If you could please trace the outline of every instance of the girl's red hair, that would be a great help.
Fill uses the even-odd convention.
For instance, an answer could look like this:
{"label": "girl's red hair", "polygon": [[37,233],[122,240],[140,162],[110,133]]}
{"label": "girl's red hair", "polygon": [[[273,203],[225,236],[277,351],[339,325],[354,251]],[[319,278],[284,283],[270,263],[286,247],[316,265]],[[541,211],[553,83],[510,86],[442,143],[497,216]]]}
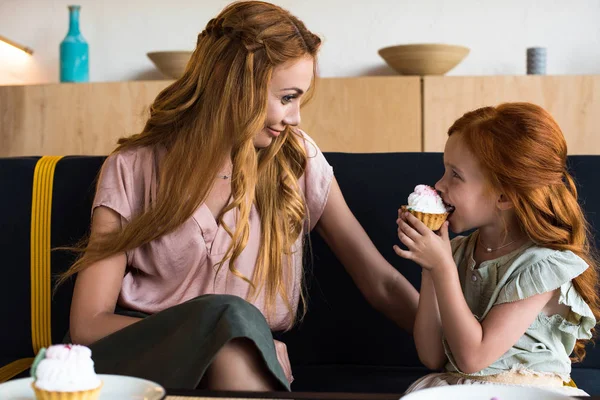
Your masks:
{"label": "girl's red hair", "polygon": [[[590,229],[579,203],[575,184],[567,169],[567,144],[560,128],[551,115],[541,107],[528,103],[507,103],[494,107],[485,107],[466,113],[450,127],[448,134],[460,133],[486,173],[492,186],[511,200],[522,228],[533,242],[539,246],[559,250],[569,250],[581,257],[590,267],[573,281],[574,286],[592,310],[597,320],[600,320],[600,301],[597,288],[598,279],[597,264],[593,247],[590,243]],[[588,340],[578,340],[575,346],[573,360],[580,361],[585,357],[585,345]]]}

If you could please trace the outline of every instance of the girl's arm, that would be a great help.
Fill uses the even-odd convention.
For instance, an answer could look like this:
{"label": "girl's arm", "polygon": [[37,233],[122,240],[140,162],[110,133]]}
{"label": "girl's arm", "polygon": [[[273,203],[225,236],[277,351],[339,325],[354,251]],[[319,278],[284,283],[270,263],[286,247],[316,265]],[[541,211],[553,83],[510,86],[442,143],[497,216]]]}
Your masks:
{"label": "girl's arm", "polygon": [[420,221],[409,213],[404,213],[398,221],[400,240],[407,246],[409,250],[395,249],[398,255],[416,262],[431,273],[439,308],[443,332],[459,369],[465,373],[475,373],[489,366],[516,343],[554,295],[552,291],[535,295],[523,300],[494,306],[490,311],[482,323],[474,317],[463,295],[457,269],[452,257],[447,222],[442,226],[439,235],[435,234]]}
{"label": "girl's arm", "polygon": [[447,341],[460,370],[465,373],[475,373],[489,366],[513,346],[525,332],[553,296],[553,291],[535,295],[523,300],[498,305],[493,307],[481,324],[473,315],[466,302],[461,289],[458,274],[456,268],[441,268],[432,270],[432,275],[439,306],[442,324]]}
{"label": "girl's arm", "polygon": [[431,274],[428,270],[423,270],[419,302],[414,331],[414,338],[419,358],[424,365],[432,370],[441,369],[445,364],[447,360],[442,342],[442,328],[437,299]]}
{"label": "girl's arm", "polygon": [[345,267],[355,283],[370,304],[407,331],[412,332],[414,325],[419,295],[416,290],[405,277],[389,264],[376,248],[345,202],[339,186],[334,178],[332,182],[330,192],[323,213],[316,226],[316,230],[322,237]]}

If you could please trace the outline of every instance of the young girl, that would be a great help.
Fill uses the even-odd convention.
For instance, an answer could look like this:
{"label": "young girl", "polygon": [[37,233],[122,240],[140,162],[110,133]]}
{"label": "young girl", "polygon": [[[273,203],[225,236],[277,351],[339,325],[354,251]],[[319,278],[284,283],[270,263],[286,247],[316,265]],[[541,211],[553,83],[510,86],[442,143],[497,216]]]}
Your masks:
{"label": "young girl", "polygon": [[[581,361],[585,355],[585,343],[591,339],[599,312],[596,263],[591,254],[587,224],[577,200],[576,187],[566,168],[567,146],[559,126],[544,109],[529,103],[509,103],[494,107],[486,107],[467,113],[451,126],[444,154],[445,173],[435,186],[447,206],[453,211],[437,235],[409,213],[400,213],[398,235],[406,250],[395,245],[397,255],[417,262],[423,269],[420,298],[414,332],[419,358],[430,370],[444,368],[445,372],[430,374],[413,383],[407,392],[441,385],[498,383],[544,387],[572,395],[587,394],[574,386],[570,378],[572,352],[574,361]],[[448,228],[457,233],[475,229],[470,235],[449,240]]]}

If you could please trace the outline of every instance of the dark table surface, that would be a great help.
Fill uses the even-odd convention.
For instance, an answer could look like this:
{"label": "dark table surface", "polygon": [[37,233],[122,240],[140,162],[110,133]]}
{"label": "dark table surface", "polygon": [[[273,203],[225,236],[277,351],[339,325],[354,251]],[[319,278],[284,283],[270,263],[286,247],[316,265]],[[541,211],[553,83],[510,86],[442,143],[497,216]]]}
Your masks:
{"label": "dark table surface", "polygon": [[[403,395],[400,393],[348,393],[326,392],[310,393],[312,392],[270,392],[266,393],[246,392],[216,392],[204,390],[179,390],[171,389],[167,391],[167,396],[179,396],[221,398],[250,399],[256,398],[265,399],[291,399],[314,400],[385,400],[397,400]],[[589,397],[573,397],[576,398],[594,400],[600,400],[600,396],[593,396]]]}

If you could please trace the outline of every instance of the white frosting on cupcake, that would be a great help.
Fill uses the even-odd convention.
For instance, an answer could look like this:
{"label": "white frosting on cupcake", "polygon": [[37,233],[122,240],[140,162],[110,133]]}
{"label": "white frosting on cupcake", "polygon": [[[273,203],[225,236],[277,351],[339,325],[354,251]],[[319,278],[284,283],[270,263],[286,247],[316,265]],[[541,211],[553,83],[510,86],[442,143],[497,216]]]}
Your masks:
{"label": "white frosting on cupcake", "polygon": [[417,185],[414,190],[415,191],[408,196],[408,209],[419,212],[435,214],[442,214],[447,212],[447,209],[442,199],[434,188],[426,185]]}
{"label": "white frosting on cupcake", "polygon": [[91,357],[91,350],[85,346],[77,345],[54,345],[46,349],[44,358],[37,365],[34,372],[35,386],[40,389],[48,391],[65,392],[70,392],[90,390],[95,389],[100,386],[101,382],[94,370],[94,363]]}

